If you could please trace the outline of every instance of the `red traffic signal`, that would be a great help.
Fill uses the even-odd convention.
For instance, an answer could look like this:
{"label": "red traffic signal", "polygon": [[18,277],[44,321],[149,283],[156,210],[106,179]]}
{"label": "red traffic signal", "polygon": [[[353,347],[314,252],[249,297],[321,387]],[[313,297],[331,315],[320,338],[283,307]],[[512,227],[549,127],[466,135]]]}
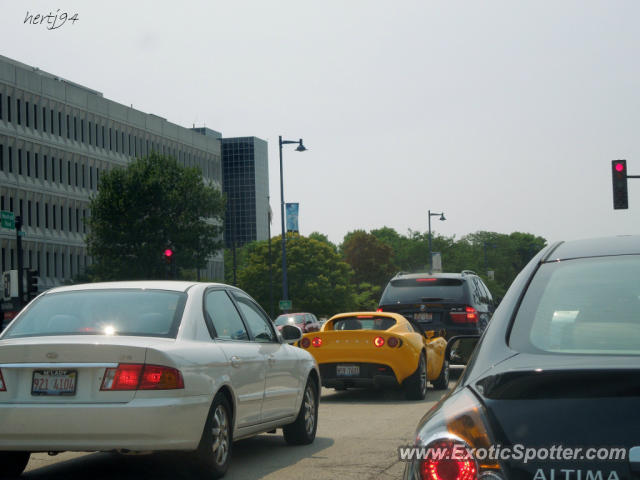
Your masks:
{"label": "red traffic signal", "polygon": [[612,160],[612,174],[613,196],[613,205],[614,209],[628,209],[627,173],[626,160]]}
{"label": "red traffic signal", "polygon": [[173,256],[174,253],[172,249],[168,248],[164,250],[164,254],[165,258],[169,258]]}

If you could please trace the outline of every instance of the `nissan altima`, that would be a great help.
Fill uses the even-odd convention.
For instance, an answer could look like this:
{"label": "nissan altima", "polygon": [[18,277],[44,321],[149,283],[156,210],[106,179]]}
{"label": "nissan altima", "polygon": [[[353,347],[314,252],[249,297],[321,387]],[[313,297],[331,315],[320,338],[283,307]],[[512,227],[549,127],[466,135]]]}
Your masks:
{"label": "nissan altima", "polygon": [[289,325],[279,333],[261,307],[247,293],[228,285],[187,282],[145,282],[92,283],[48,290],[29,304],[0,336],[0,476],[16,476],[23,471],[32,452],[85,451],[189,451],[190,463],[213,478],[223,476],[228,466],[233,441],[282,427],[286,442],[293,444],[309,444],[315,439],[320,388],[318,367],[310,353],[290,345],[302,338],[299,328]]}
{"label": "nissan altima", "polygon": [[[404,478],[414,480],[532,479],[537,480],[616,480],[640,478],[640,236],[619,237],[558,242],[541,251],[516,278],[472,354],[465,371],[453,391],[429,412],[418,425],[415,445],[400,449],[400,457],[407,461]],[[460,357],[469,339],[453,339],[448,347],[452,357]]]}

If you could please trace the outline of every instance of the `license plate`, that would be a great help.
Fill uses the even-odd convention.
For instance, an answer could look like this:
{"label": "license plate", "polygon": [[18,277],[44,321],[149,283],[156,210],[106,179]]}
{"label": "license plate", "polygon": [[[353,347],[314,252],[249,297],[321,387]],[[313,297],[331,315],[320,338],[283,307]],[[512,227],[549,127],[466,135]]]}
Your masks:
{"label": "license plate", "polygon": [[360,372],[359,366],[357,365],[353,366],[347,365],[337,365],[336,370],[336,375],[339,376],[358,376]]}
{"label": "license plate", "polygon": [[51,369],[49,370],[37,370],[33,372],[31,394],[36,395],[69,396],[75,395],[77,374],[77,370]]}
{"label": "license plate", "polygon": [[418,313],[414,313],[414,320],[419,321],[427,322],[431,322],[432,320],[432,313],[426,312],[420,312]]}

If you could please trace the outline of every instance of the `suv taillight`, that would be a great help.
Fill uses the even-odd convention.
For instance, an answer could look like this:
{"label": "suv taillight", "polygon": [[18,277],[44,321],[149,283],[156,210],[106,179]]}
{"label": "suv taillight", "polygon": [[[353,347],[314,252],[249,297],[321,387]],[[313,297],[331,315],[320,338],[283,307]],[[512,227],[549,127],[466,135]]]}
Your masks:
{"label": "suv taillight", "polygon": [[6,386],[2,375],[2,371],[0,369],[0,391],[6,391]]}
{"label": "suv taillight", "polygon": [[179,370],[169,367],[155,365],[137,364],[121,364],[116,368],[106,368],[100,391],[145,390],[159,390],[180,389],[184,389],[184,382],[181,374]]}
{"label": "suv taillight", "polygon": [[458,311],[450,311],[450,317],[454,323],[477,323],[478,319],[477,310],[470,306],[466,306],[465,308]]}

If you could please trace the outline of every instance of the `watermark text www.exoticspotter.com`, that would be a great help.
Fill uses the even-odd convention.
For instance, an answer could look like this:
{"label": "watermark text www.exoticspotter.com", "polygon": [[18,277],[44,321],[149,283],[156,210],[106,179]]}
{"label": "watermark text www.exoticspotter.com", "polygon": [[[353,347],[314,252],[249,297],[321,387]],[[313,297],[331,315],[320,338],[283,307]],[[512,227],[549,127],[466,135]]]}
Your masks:
{"label": "watermark text www.exoticspotter.com", "polygon": [[60,12],[60,8],[54,12],[50,12],[47,14],[34,14],[27,11],[23,24],[40,25],[45,25],[47,30],[52,30],[57,29],[69,22],[73,25],[80,19],[77,13]]}
{"label": "watermark text www.exoticspotter.com", "polygon": [[554,445],[550,447],[527,447],[521,444],[506,447],[501,445],[495,445],[485,448],[467,448],[459,443],[449,447],[433,447],[429,448],[423,447],[407,446],[398,448],[399,460],[407,462],[421,460],[468,460],[473,459],[481,461],[487,460],[498,461],[520,461],[525,464],[532,461],[568,461],[575,460],[598,461],[624,461],[627,457],[627,449],[620,447],[565,447],[561,445]]}

